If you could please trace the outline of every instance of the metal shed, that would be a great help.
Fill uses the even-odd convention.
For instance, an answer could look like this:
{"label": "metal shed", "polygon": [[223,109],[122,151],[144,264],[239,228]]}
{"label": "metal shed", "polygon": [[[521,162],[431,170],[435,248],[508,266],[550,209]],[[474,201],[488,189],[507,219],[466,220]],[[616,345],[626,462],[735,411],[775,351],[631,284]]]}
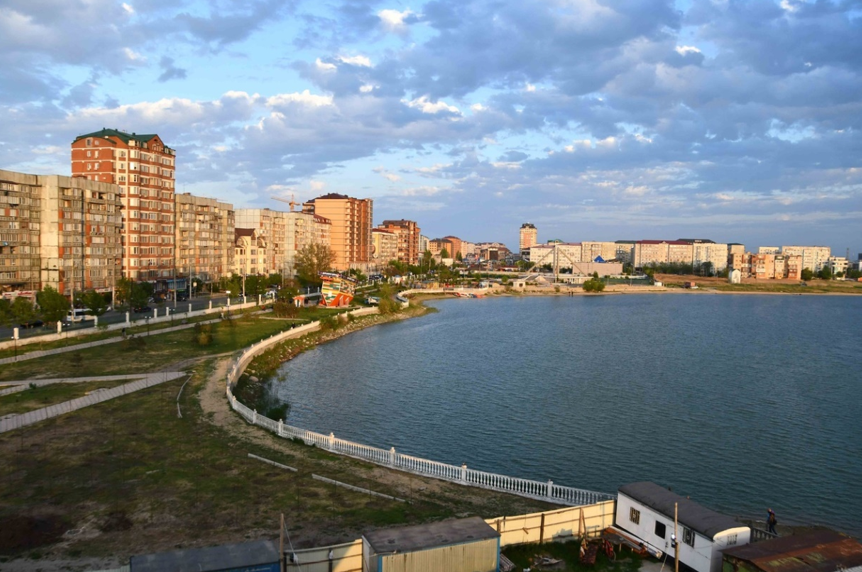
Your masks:
{"label": "metal shed", "polygon": [[496,572],[499,568],[500,534],[478,516],[465,519],[451,520],[423,525],[378,530],[363,535],[363,572],[425,572],[431,570],[444,570],[448,572]]}
{"label": "metal shed", "polygon": [[137,556],[130,558],[130,572],[280,572],[279,551],[276,543],[269,541],[268,540],[201,548],[180,550]]}
{"label": "metal shed", "polygon": [[725,550],[724,555],[723,572],[834,572],[838,570],[850,570],[857,567],[862,567],[862,545],[854,539],[830,530],[822,530],[808,533],[778,538]]}

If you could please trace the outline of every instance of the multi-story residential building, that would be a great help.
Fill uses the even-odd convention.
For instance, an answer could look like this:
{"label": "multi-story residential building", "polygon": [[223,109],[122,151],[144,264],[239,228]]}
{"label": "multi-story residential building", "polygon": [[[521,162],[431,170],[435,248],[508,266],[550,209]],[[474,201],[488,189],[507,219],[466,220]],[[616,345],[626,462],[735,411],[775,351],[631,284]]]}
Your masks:
{"label": "multi-story residential building", "polygon": [[298,253],[312,244],[330,246],[330,235],[331,221],[319,215],[292,211],[283,213],[285,224],[285,254],[286,258],[284,276],[293,277],[296,273],[296,261]]}
{"label": "multi-story residential building", "polygon": [[454,259],[458,259],[459,253],[463,258],[463,253],[461,252],[461,248],[462,242],[460,238],[450,235],[443,238],[443,240],[448,241],[451,245],[451,249],[449,249],[450,257]]}
{"label": "multi-story residential building", "polygon": [[537,229],[533,224],[528,222],[521,225],[519,236],[519,252],[522,257],[526,258],[529,254],[529,248],[538,243],[537,236]]}
{"label": "multi-story residential building", "polygon": [[581,262],[591,262],[599,258],[608,261],[618,259],[618,251],[620,245],[615,242],[599,241],[584,241],[580,244],[582,245]]}
{"label": "multi-story residential building", "polygon": [[830,256],[827,260],[826,264],[830,269],[833,275],[839,273],[846,274],[847,271],[850,264],[849,260],[845,257],[838,257]]}
{"label": "multi-story residential building", "polygon": [[803,268],[801,255],[784,255],[785,265],[783,277],[788,279],[801,280],[801,275]]}
{"label": "multi-story residential building", "polygon": [[616,259],[622,263],[632,263],[634,256],[635,241],[631,240],[619,240],[615,241],[616,247]]}
{"label": "multi-story residential building", "polygon": [[158,135],[129,133],[112,129],[104,129],[77,137],[71,145],[71,164],[72,176],[119,186],[123,227],[122,232],[122,273],[130,279],[154,281],[165,286],[173,274],[175,258],[174,251],[175,232],[174,203],[176,156],[175,151],[166,145]]}
{"label": "multi-story residential building", "polygon": [[331,221],[330,243],[334,256],[334,265],[336,270],[347,270],[351,268],[368,269],[372,263],[372,235],[373,199],[358,199],[334,193],[330,193],[311,200],[303,204],[303,212],[320,215]]}
{"label": "multi-story residential building", "polygon": [[448,256],[444,257],[454,259],[460,251],[461,241],[455,237],[446,237],[439,239],[434,239],[429,242],[429,251],[433,254],[443,257],[443,250]]}
{"label": "multi-story residential building", "polygon": [[426,236],[422,235],[420,235],[419,244],[419,249],[421,254],[424,254],[424,252],[428,251],[429,247],[429,243],[430,239]]}
{"label": "multi-story residential building", "polygon": [[255,229],[257,238],[263,240],[263,253],[258,252],[258,256],[263,256],[264,263],[256,266],[257,270],[256,274],[287,273],[286,232],[286,213],[265,208],[266,209],[236,209],[235,214],[235,228],[240,229]]}
{"label": "multi-story residential building", "polygon": [[241,276],[258,275],[268,275],[270,271],[267,259],[267,241],[257,228],[235,228],[235,237],[234,273]]}
{"label": "multi-story residential building", "polygon": [[692,239],[692,263],[696,268],[705,263],[710,263],[713,272],[721,272],[727,267],[728,255],[728,244],[716,243],[710,240],[696,239]]}
{"label": "multi-story residential building", "polygon": [[693,252],[692,246],[690,242],[678,240],[674,241],[656,240],[641,240],[635,242],[634,247],[633,264],[635,268],[643,268],[650,265],[668,263],[691,264]]}
{"label": "multi-story residential building", "polygon": [[474,258],[478,256],[478,248],[477,244],[471,242],[463,241],[462,239],[461,244],[460,251],[462,255],[465,259],[469,257]]}
{"label": "multi-story residential building", "polygon": [[223,276],[229,276],[234,267],[235,241],[235,213],[232,205],[215,199],[196,196],[187,193],[175,194],[176,206],[176,259],[175,263],[177,282],[176,289],[181,290],[188,288],[188,280],[196,279],[203,283],[216,281]]}
{"label": "multi-story residential building", "polygon": [[758,249],[758,254],[779,254],[782,250],[778,247],[770,246],[760,246]]}
{"label": "multi-story residential building", "polygon": [[746,278],[752,275],[751,262],[752,254],[743,252],[743,253],[734,252],[728,255],[728,267],[734,270],[739,270],[741,278]]}
{"label": "multi-story residential building", "polygon": [[389,231],[395,234],[398,243],[397,250],[397,259],[402,262],[412,265],[418,264],[421,253],[419,246],[420,229],[415,221],[401,219],[399,220],[385,220],[377,228]]}
{"label": "multi-story residential building", "polygon": [[5,291],[33,291],[50,286],[67,295],[90,289],[106,292],[113,288],[120,271],[121,245],[120,236],[121,224],[119,188],[115,185],[90,180],[53,175],[39,176],[0,170],[0,287]]}
{"label": "multi-story residential building", "polygon": [[389,262],[398,258],[398,237],[394,232],[380,228],[372,228],[373,250],[373,259],[378,267],[383,267]]}
{"label": "multi-story residential building", "polygon": [[803,268],[807,268],[816,273],[820,271],[827,263],[831,255],[831,248],[822,246],[781,246],[781,253],[789,255],[798,255],[802,256],[802,260]]}
{"label": "multi-story residential building", "polygon": [[755,278],[760,279],[774,279],[776,276],[775,272],[776,256],[781,256],[771,253],[760,253],[756,254],[752,254],[750,260],[751,275]]}
{"label": "multi-story residential building", "polygon": [[556,242],[552,244],[538,245],[533,245],[529,250],[528,261],[534,263],[538,267],[548,264],[552,266],[555,270],[561,268],[571,268],[582,262],[582,243],[560,243]]}

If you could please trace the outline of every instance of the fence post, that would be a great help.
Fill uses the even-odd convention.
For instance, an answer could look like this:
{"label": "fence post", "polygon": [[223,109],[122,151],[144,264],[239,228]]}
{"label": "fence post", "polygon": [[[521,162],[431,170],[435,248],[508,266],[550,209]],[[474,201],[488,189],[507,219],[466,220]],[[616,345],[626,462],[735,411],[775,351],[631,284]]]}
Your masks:
{"label": "fence post", "polygon": [[467,466],[465,462],[461,467],[461,480],[462,482],[466,482],[467,478]]}
{"label": "fence post", "polygon": [[390,450],[389,461],[390,466],[396,466],[397,453],[393,445]]}
{"label": "fence post", "polygon": [[278,436],[283,436],[283,420],[279,420],[278,424],[277,433]]}
{"label": "fence post", "polygon": [[255,424],[257,423],[257,415],[256,408],[253,412],[253,419],[252,423]]}
{"label": "fence post", "polygon": [[335,440],[334,433],[331,432],[328,438],[328,446],[330,450],[334,450],[334,442]]}
{"label": "fence post", "polygon": [[548,480],[547,487],[547,491],[546,495],[548,498],[552,498],[552,492],[553,482],[552,480]]}

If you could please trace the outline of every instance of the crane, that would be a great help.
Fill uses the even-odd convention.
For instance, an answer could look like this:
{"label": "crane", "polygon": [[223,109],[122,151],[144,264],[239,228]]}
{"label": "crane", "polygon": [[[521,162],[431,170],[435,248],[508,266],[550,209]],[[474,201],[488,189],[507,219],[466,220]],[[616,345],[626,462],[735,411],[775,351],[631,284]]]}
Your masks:
{"label": "crane", "polygon": [[289,201],[285,199],[279,197],[271,196],[271,199],[274,200],[281,202],[286,203],[290,205],[290,212],[294,212],[294,207],[299,204],[294,199],[294,195],[295,194],[291,193],[291,198]]}

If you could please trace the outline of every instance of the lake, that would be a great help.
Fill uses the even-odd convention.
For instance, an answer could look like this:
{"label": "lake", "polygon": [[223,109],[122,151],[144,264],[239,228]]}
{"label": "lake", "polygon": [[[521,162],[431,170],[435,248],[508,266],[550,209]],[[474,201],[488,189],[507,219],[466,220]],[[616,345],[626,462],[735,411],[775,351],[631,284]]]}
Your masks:
{"label": "lake", "polygon": [[554,297],[512,297],[429,301],[440,312],[356,332],[303,354],[281,367],[282,380],[273,387],[280,399],[290,402],[288,424],[380,447],[394,446],[401,452],[503,474],[611,493],[627,481],[652,480],[729,515],[762,518],[770,506],[782,523],[820,523],[860,536],[862,525],[862,297],[729,295],[699,293]]}

